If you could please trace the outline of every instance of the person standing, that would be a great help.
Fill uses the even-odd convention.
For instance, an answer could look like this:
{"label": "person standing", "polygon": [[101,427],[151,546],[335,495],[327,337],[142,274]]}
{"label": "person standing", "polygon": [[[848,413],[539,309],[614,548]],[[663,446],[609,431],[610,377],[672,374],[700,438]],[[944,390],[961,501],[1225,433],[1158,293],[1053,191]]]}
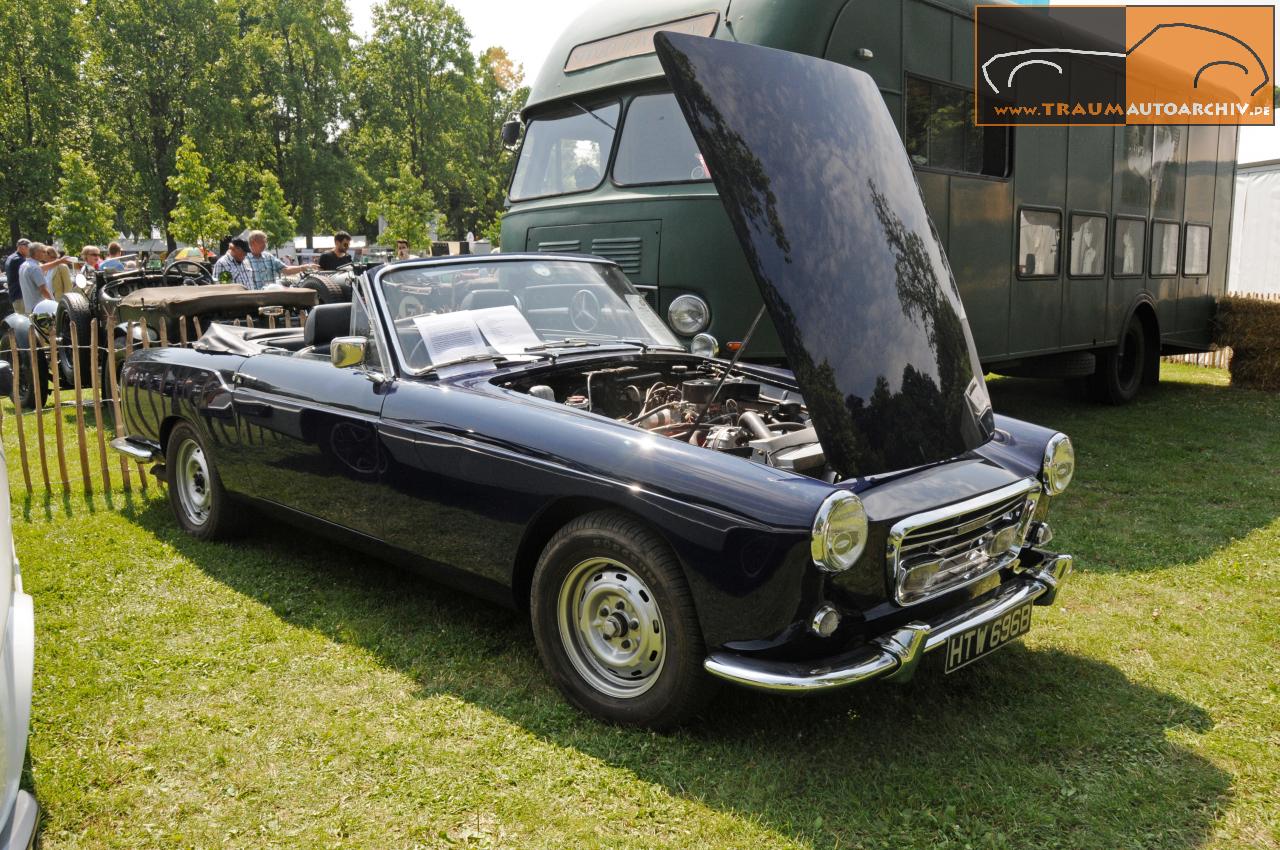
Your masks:
{"label": "person standing", "polygon": [[10,305],[5,315],[19,310],[18,306],[22,300],[22,295],[19,278],[21,268],[29,256],[30,239],[22,238],[17,241],[14,252],[6,260],[5,266],[6,282]]}
{"label": "person standing", "polygon": [[325,271],[334,271],[340,268],[351,265],[353,261],[352,257],[348,254],[351,238],[350,234],[345,231],[339,231],[334,234],[334,248],[330,251],[321,254],[319,260],[319,269]]}
{"label": "person standing", "polygon": [[80,256],[86,267],[91,270],[96,271],[99,267],[102,261],[101,256],[101,249],[95,245],[85,245],[82,249]]}
{"label": "person standing", "polygon": [[228,244],[227,251],[213,264],[212,275],[216,283],[233,283],[240,284],[251,290],[256,288],[253,269],[247,261],[249,246],[246,240],[237,237],[232,239]]}
{"label": "person standing", "polygon": [[277,257],[265,251],[267,243],[266,234],[260,230],[253,230],[248,235],[249,254],[247,260],[253,271],[254,287],[260,289],[277,282],[281,275],[291,275],[313,270],[317,267],[313,264],[287,265]]}
{"label": "person standing", "polygon": [[113,241],[108,246],[108,259],[101,264],[99,270],[107,272],[124,271],[126,268],[122,259],[120,259],[122,253],[122,249],[119,243]]}
{"label": "person standing", "polygon": [[29,248],[29,256],[22,265],[18,275],[22,297],[15,305],[15,311],[28,314],[40,301],[53,298],[49,287],[46,278],[44,264],[50,268],[62,261],[55,260],[50,263],[42,264],[39,258],[45,256],[46,246],[41,243],[30,243]]}
{"label": "person standing", "polygon": [[399,260],[416,259],[417,257],[410,253],[410,245],[407,239],[396,239],[396,252],[395,259]]}
{"label": "person standing", "polygon": [[47,284],[55,300],[61,299],[64,294],[74,289],[74,285],[70,266],[72,261],[51,246],[46,246],[43,259],[47,263],[58,260],[63,261],[48,267],[45,273]]}

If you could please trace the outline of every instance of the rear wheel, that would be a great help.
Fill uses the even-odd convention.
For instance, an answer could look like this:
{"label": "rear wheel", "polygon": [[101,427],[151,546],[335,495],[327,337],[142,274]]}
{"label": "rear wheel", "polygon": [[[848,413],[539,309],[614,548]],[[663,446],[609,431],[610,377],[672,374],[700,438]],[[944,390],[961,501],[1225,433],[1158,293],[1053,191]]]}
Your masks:
{"label": "rear wheel", "polygon": [[1093,394],[1097,400],[1107,404],[1118,405],[1125,404],[1135,398],[1146,380],[1146,374],[1150,366],[1150,346],[1156,343],[1149,339],[1146,328],[1140,317],[1136,314],[1131,316],[1115,348],[1099,354],[1092,384]]}
{"label": "rear wheel", "polygon": [[[37,354],[37,370],[34,381],[30,363],[31,359],[29,351],[20,347],[18,351],[19,370],[13,377],[19,408],[23,410],[31,410],[35,408],[36,387],[38,387],[42,403],[48,398],[49,377],[44,364],[44,355]],[[0,354],[6,362],[12,363],[12,334],[6,330],[0,343]]]}
{"label": "rear wheel", "polygon": [[89,351],[91,328],[93,314],[86,298],[78,292],[68,292],[59,300],[55,326],[59,345],[58,366],[64,386],[75,386],[75,360],[71,343],[71,329],[74,325],[77,336],[79,368],[82,386],[89,386],[92,379]]}
{"label": "rear wheel", "polygon": [[190,424],[183,422],[175,426],[169,437],[166,453],[166,473],[170,506],[180,526],[189,534],[200,539],[212,540],[230,538],[240,531],[238,516],[199,435]]}
{"label": "rear wheel", "polygon": [[680,724],[697,712],[714,692],[714,683],[702,668],[705,650],[692,599],[678,563],[664,542],[635,520],[619,513],[601,512],[580,517],[561,529],[546,546],[534,574],[531,603],[534,636],[544,664],[566,698],[580,709],[617,723],[663,729]]}

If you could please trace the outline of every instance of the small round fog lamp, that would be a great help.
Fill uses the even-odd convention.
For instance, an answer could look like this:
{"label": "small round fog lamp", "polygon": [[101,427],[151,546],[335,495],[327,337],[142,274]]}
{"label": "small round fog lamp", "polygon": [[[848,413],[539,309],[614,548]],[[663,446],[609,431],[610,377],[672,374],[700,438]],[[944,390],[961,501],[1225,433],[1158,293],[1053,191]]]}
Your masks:
{"label": "small round fog lamp", "polygon": [[700,333],[693,338],[690,347],[691,352],[696,355],[706,357],[715,357],[719,352],[719,344],[717,339],[712,335],[705,333]]}
{"label": "small round fog lamp", "polygon": [[817,636],[824,638],[830,637],[839,627],[841,618],[836,608],[829,604],[824,604],[816,610],[810,623],[810,631]]}

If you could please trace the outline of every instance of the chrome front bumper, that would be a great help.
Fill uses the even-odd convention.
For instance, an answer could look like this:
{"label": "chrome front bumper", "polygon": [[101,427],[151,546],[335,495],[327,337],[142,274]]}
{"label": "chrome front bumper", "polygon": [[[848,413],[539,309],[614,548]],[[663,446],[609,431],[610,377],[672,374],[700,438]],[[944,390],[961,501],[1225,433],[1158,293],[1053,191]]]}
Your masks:
{"label": "chrome front bumper", "polygon": [[742,686],[776,692],[809,693],[844,687],[877,678],[908,679],[924,654],[943,647],[952,635],[993,622],[1030,601],[1038,605],[1052,605],[1061,584],[1071,572],[1073,561],[1071,555],[1051,555],[1034,569],[1027,569],[980,601],[932,621],[916,621],[879,637],[848,653],[814,662],[791,662],[755,659],[728,652],[714,652],[704,660],[704,668],[713,675]]}

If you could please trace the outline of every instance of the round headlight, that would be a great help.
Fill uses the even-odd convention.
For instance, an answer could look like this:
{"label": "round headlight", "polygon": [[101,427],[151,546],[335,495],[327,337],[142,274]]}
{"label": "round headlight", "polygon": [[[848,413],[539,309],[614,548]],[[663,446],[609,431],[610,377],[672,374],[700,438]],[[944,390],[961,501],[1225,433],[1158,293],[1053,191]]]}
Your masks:
{"label": "round headlight", "polygon": [[715,357],[719,352],[719,344],[715,337],[706,333],[700,333],[695,336],[691,342],[690,347],[690,352],[698,356],[707,357]]}
{"label": "round headlight", "polygon": [[863,504],[856,495],[843,491],[839,491],[828,496],[819,509],[814,522],[811,541],[811,553],[814,564],[820,569],[827,572],[839,572],[849,569],[858,559],[865,548],[868,536],[868,521]]}
{"label": "round headlight", "polygon": [[47,333],[53,328],[57,311],[57,302],[49,299],[45,299],[38,302],[31,311],[30,315],[33,322],[41,331]]}
{"label": "round headlight", "polygon": [[668,310],[668,320],[672,328],[682,335],[691,335],[699,333],[708,327],[710,320],[710,309],[706,302],[700,297],[686,294],[675,298],[671,303]]}
{"label": "round headlight", "polygon": [[1044,455],[1041,477],[1045,492],[1051,496],[1061,494],[1071,482],[1075,468],[1075,452],[1069,437],[1062,433],[1057,433],[1047,443]]}

